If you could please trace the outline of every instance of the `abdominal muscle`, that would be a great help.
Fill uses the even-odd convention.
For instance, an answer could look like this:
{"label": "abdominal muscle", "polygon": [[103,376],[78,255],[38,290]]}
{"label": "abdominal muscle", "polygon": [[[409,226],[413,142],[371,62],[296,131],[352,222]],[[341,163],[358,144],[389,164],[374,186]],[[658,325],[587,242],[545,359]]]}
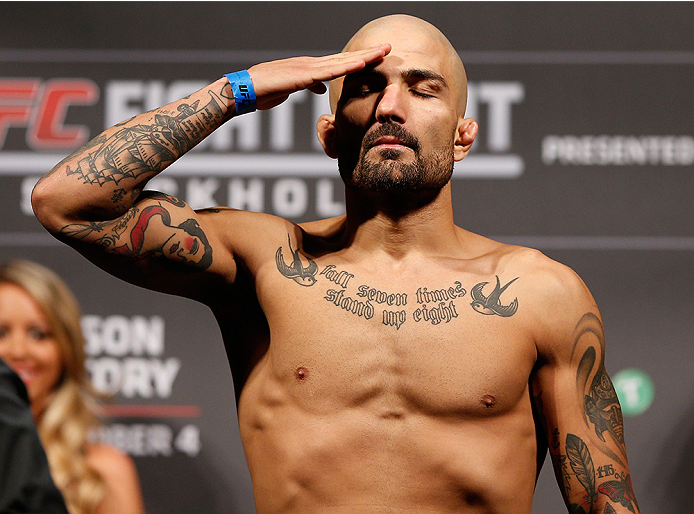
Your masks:
{"label": "abdominal muscle", "polygon": [[[260,363],[246,384],[239,400],[239,417],[242,437],[253,481],[258,514],[318,513],[323,514],[418,512],[423,513],[529,513],[536,476],[536,441],[528,394],[512,406],[492,415],[476,411],[478,400],[455,412],[434,411],[409,399],[405,388],[368,388],[359,399],[305,386],[276,376]],[[297,370],[298,383],[306,379],[308,371]]]}

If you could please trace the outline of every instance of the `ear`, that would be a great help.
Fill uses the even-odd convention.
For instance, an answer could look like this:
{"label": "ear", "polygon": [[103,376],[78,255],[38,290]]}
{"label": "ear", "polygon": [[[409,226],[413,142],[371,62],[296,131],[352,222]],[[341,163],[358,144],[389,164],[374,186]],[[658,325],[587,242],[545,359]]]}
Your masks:
{"label": "ear", "polygon": [[471,118],[459,118],[454,145],[454,161],[460,161],[468,154],[475,139],[478,133],[479,128],[477,122]]}
{"label": "ear", "polygon": [[325,114],[319,117],[317,124],[317,130],[318,138],[323,148],[326,155],[334,159],[338,158],[338,151],[337,136],[335,124],[335,118],[334,114]]}

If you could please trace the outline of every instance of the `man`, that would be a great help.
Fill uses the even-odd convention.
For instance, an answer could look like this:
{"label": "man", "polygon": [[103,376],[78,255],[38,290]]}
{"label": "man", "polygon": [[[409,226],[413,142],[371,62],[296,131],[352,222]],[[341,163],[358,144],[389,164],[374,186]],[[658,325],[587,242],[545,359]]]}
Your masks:
{"label": "man", "polygon": [[[466,76],[457,53],[438,29],[419,19],[400,15],[377,19],[361,29],[340,54],[319,58],[297,58],[259,64],[248,69],[260,110],[272,108],[300,89],[324,92],[323,81],[330,81],[332,114],[320,117],[317,134],[327,154],[336,159],[345,184],[346,216],[297,225],[270,215],[220,208],[195,211],[168,195],[142,192],[147,181],[239,111],[244,112],[248,84],[242,77],[233,93],[226,76],[186,98],[114,126],[56,166],[35,188],[33,199],[36,216],[50,231],[106,270],[135,284],[196,299],[211,307],[222,329],[235,384],[240,427],[259,513],[529,513],[537,474],[548,446],[570,513],[638,513],[627,465],[619,403],[603,364],[604,344],[600,314],[588,290],[574,272],[533,250],[493,242],[454,225],[450,181],[454,162],[465,158],[479,129],[475,120],[465,118]],[[168,211],[165,222],[142,224],[146,210]],[[186,222],[199,229],[195,238],[178,229]]]}
{"label": "man", "polygon": [[[44,450],[41,444],[30,407],[25,385],[18,375],[0,358],[0,513],[56,514],[67,514],[67,509],[61,494],[53,482]],[[0,333],[6,329],[0,326]]]}

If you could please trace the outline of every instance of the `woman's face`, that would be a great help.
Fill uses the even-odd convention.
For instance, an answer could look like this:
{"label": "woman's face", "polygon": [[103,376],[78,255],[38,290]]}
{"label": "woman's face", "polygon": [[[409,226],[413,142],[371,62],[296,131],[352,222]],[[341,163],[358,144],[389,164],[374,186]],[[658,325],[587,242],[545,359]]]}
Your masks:
{"label": "woman's face", "polygon": [[0,356],[19,376],[25,383],[34,416],[43,411],[46,406],[48,398],[60,379],[63,367],[63,361],[58,343],[54,337],[52,328],[41,309],[31,296],[21,287],[8,283],[0,283]]}

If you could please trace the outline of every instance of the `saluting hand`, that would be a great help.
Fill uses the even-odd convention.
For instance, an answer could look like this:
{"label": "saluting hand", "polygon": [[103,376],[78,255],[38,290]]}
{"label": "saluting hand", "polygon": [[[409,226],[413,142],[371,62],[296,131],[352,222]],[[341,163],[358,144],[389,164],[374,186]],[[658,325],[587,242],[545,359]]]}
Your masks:
{"label": "saluting hand", "polygon": [[260,110],[273,108],[286,100],[290,94],[305,89],[321,94],[325,92],[327,88],[323,82],[331,80],[363,69],[366,65],[380,60],[391,51],[391,45],[384,44],[369,49],[335,54],[321,57],[297,57],[262,63],[252,66],[248,71],[252,79],[256,97],[256,108]]}

